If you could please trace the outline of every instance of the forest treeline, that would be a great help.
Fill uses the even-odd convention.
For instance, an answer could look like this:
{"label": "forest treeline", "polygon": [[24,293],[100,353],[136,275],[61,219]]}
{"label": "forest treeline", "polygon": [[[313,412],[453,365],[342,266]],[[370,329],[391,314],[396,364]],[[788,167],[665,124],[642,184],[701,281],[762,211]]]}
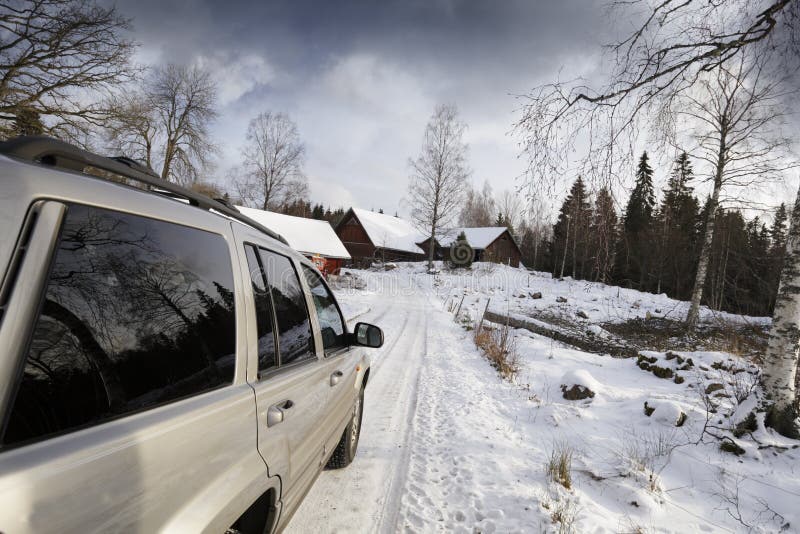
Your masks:
{"label": "forest treeline", "polygon": [[[551,272],[554,276],[599,281],[652,293],[662,293],[679,300],[690,300],[700,252],[702,234],[708,214],[709,199],[699,200],[691,185],[696,182],[689,156],[684,152],[674,161],[666,187],[657,196],[653,183],[653,172],[647,154],[643,153],[638,163],[634,187],[621,213],[617,213],[611,193],[605,187],[591,195],[584,180],[579,176],[573,183],[543,248],[543,253],[536,258],[522,234],[523,253],[528,265]],[[717,209],[716,226],[703,302],[713,309],[753,315],[770,315],[774,306],[788,229],[788,212],[782,203],[774,212],[769,225],[758,216],[748,219],[740,209]]]}

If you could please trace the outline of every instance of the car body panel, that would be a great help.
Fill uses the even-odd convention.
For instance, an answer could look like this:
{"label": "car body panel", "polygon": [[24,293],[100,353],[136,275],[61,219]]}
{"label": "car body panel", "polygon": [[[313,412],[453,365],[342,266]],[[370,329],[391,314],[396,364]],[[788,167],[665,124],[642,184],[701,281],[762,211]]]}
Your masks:
{"label": "car body panel", "polygon": [[[0,384],[10,385],[27,355],[19,325],[36,317],[37,299],[46,284],[48,266],[57,243],[54,234],[67,203],[83,204],[174,223],[218,234],[227,241],[233,270],[236,329],[236,361],[231,385],[37,442],[0,451],[0,532],[128,531],[133,532],[220,532],[232,524],[257,498],[272,488],[278,497],[275,508],[281,511],[277,530],[285,525],[318,475],[343,432],[370,361],[362,349],[351,348],[325,356],[317,318],[304,276],[299,276],[306,298],[316,349],[316,359],[277,369],[259,379],[255,310],[243,244],[248,241],[291,258],[296,268],[314,265],[286,245],[242,223],[171,198],[104,179],[16,161],[0,155],[0,221],[10,232],[0,240],[0,274],[7,292],[9,308],[0,319],[0,342],[17,339],[0,354]],[[23,222],[34,207],[45,215],[32,228],[37,240],[20,262],[19,278],[9,278],[9,267],[18,244]],[[286,400],[294,401],[282,424],[267,426],[267,409]],[[331,386],[331,374],[341,372],[341,380]]]}

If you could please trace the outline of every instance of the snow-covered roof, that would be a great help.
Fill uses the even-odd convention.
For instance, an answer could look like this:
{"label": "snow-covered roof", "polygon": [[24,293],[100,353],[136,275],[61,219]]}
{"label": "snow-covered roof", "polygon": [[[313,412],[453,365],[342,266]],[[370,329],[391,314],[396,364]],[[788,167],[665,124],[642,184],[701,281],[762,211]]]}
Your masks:
{"label": "snow-covered roof", "polygon": [[239,211],[259,223],[283,236],[291,247],[302,253],[309,254],[316,254],[327,257],[348,259],[351,257],[330,224],[326,221],[297,217],[245,207],[237,206]]}
{"label": "snow-covered roof", "polygon": [[465,233],[468,242],[473,249],[485,249],[508,229],[505,227],[476,227],[470,228],[466,227],[464,228],[455,228],[442,235],[437,236],[437,240],[441,246],[448,246],[455,241],[461,232]]}
{"label": "snow-covered roof", "polygon": [[351,208],[372,242],[377,247],[415,253],[423,253],[416,243],[422,241],[424,238],[409,221],[395,216],[378,213],[358,208]]}

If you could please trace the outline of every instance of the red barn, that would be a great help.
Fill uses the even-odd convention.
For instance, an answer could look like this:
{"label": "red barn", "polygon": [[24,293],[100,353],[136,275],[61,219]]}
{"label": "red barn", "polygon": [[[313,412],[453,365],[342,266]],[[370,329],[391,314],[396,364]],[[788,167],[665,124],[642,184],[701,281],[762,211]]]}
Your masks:
{"label": "red barn", "polygon": [[411,223],[401,218],[357,208],[351,208],[345,214],[335,228],[336,233],[339,237],[356,264],[365,265],[377,260],[384,261],[420,261],[424,259],[424,253],[416,243],[421,240],[421,236]]}
{"label": "red barn", "polygon": [[325,275],[338,274],[345,261],[350,259],[350,255],[328,222],[319,220],[297,217],[245,207],[236,207],[240,212],[283,236],[290,246],[312,260],[321,272]]}

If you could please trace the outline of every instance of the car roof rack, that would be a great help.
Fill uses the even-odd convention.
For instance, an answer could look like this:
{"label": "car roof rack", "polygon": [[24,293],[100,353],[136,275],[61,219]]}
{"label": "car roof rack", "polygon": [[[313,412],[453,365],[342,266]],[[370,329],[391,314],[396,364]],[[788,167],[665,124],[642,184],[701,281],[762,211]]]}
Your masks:
{"label": "car roof rack", "polygon": [[191,205],[208,211],[212,210],[252,227],[287,245],[289,244],[281,235],[246,216],[234,208],[230,203],[215,200],[163,179],[151,169],[135,160],[125,156],[105,157],[97,155],[60,140],[44,136],[22,136],[0,143],[0,154],[26,161],[63,169],[73,170],[94,178],[110,180],[97,174],[84,172],[87,167],[91,167],[130,179],[148,186],[147,191],[160,192],[167,197],[186,201]]}

